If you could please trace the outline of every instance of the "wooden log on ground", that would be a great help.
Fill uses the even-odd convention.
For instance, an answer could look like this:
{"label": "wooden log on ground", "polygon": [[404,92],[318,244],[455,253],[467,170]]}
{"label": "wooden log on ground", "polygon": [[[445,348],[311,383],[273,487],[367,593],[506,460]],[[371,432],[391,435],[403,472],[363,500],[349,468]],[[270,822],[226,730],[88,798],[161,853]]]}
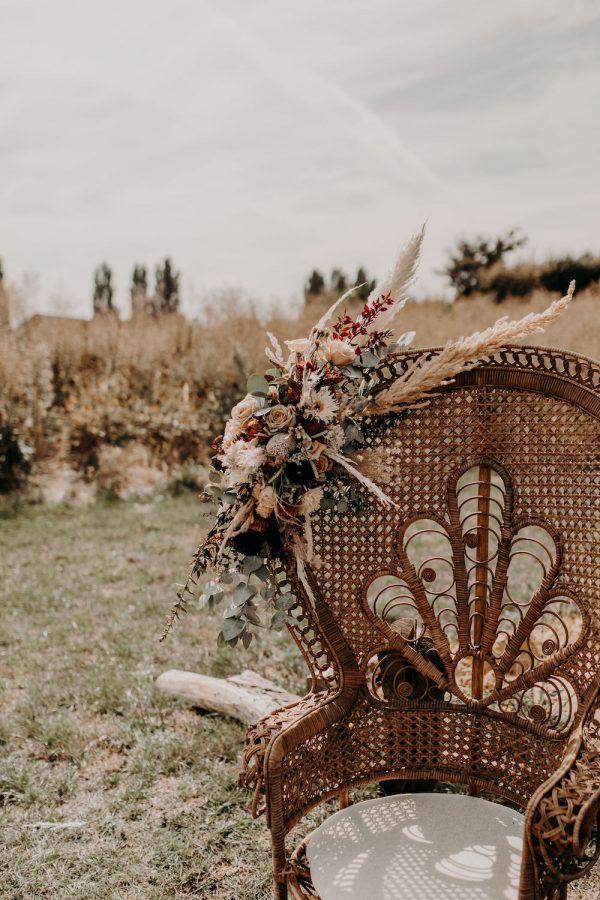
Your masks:
{"label": "wooden log on ground", "polygon": [[276,708],[287,705],[298,700],[298,696],[287,691],[279,686],[250,670],[245,670],[241,674],[222,679],[196,673],[179,670],[170,670],[161,674],[156,681],[156,686],[165,693],[175,697],[197,708],[233,717],[247,724],[251,724]]}

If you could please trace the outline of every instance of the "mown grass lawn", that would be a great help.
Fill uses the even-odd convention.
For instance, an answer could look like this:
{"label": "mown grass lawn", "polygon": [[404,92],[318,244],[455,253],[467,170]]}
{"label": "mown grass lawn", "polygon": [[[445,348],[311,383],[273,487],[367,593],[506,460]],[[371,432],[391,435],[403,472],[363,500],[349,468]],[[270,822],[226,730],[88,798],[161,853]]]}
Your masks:
{"label": "mown grass lawn", "polygon": [[[220,613],[192,612],[164,645],[157,642],[161,624],[201,532],[202,507],[192,494],[142,504],[104,503],[82,509],[65,507],[21,509],[15,516],[7,506],[0,521],[0,675],[2,714],[0,724],[0,895],[4,898],[159,898],[193,896],[255,900],[269,896],[269,842],[263,819],[253,823],[246,810],[250,796],[236,785],[244,729],[236,722],[215,716],[200,716],[155,691],[154,678],[167,667],[185,668],[222,676],[249,666],[297,690],[304,682],[303,663],[288,635],[271,635],[240,657],[215,647]],[[46,823],[81,823],[64,829],[48,828]]]}
{"label": "mown grass lawn", "polygon": [[[101,503],[88,508],[0,508],[0,847],[0,897],[15,900],[34,898],[143,898],[210,897],[219,900],[262,900],[271,896],[269,841],[263,818],[253,823],[247,811],[249,795],[236,785],[244,728],[232,720],[196,713],[159,694],[154,687],[155,676],[167,668],[185,668],[221,676],[249,667],[299,692],[305,680],[303,663],[289,636],[269,634],[242,655],[215,647],[220,613],[192,612],[165,644],[158,644],[162,621],[200,535],[203,509],[192,494],[144,503]],[[600,896],[592,886],[576,895],[590,898]]]}

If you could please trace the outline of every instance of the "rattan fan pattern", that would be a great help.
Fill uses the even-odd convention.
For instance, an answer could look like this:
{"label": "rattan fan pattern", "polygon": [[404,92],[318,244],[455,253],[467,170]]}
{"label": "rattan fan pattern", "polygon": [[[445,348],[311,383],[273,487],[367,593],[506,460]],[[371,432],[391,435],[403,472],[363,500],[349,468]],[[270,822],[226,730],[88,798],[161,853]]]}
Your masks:
{"label": "rattan fan pattern", "polygon": [[[289,583],[297,598],[291,630],[313,674],[313,690],[299,703],[270,715],[249,730],[242,782],[255,788],[254,811],[258,812],[263,791],[273,842],[275,879],[279,896],[286,896],[285,834],[313,805],[355,786],[391,778],[426,778],[467,783],[473,791],[488,791],[526,810],[527,852],[522,871],[521,898],[558,896],[562,885],[588,868],[595,852],[599,793],[597,747],[593,723],[599,702],[600,568],[600,367],[570,354],[531,348],[509,348],[444,388],[424,407],[369,421],[367,445],[359,463],[398,505],[388,510],[367,499],[367,514],[318,512],[311,523],[319,562],[307,571],[315,606],[297,580],[293,559],[276,574],[281,584]],[[402,371],[420,355],[407,354],[389,364]],[[382,374],[381,387],[395,374],[392,368]]]}

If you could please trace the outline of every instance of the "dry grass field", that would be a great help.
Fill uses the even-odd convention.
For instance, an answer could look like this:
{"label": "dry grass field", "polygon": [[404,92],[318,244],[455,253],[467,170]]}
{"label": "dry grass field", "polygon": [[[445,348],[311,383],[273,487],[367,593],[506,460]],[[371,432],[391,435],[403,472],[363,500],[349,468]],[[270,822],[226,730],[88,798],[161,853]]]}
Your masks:
{"label": "dry grass field", "polygon": [[[198,464],[206,462],[211,438],[221,430],[232,404],[244,393],[248,374],[268,368],[264,355],[266,327],[282,339],[306,335],[323,310],[326,300],[307,304],[295,317],[276,317],[265,323],[250,311],[242,312],[229,302],[216,305],[203,321],[189,322],[176,315],[120,322],[109,315],[87,322],[36,317],[17,332],[0,331],[0,493],[20,487],[32,499],[92,499],[99,493],[122,497],[198,483],[203,476]],[[527,302],[515,299],[496,305],[486,297],[468,298],[452,304],[435,301],[409,304],[397,318],[396,332],[416,331],[416,346],[436,346],[451,338],[487,327],[501,314],[517,318],[548,305],[554,296],[540,291]],[[550,345],[557,345],[597,358],[600,353],[600,292],[590,289],[578,296],[568,314],[537,340]]]}

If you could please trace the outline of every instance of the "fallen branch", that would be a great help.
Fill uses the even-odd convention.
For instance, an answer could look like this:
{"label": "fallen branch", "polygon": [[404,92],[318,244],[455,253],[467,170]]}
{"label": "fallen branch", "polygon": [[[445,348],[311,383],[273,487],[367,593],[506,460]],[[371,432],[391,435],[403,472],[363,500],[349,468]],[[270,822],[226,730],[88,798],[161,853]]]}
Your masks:
{"label": "fallen branch", "polygon": [[250,670],[245,670],[241,674],[222,679],[180,670],[170,670],[157,677],[156,686],[163,692],[201,709],[233,717],[247,724],[251,724],[278,707],[285,706],[298,700],[298,696],[290,693],[279,686]]}

